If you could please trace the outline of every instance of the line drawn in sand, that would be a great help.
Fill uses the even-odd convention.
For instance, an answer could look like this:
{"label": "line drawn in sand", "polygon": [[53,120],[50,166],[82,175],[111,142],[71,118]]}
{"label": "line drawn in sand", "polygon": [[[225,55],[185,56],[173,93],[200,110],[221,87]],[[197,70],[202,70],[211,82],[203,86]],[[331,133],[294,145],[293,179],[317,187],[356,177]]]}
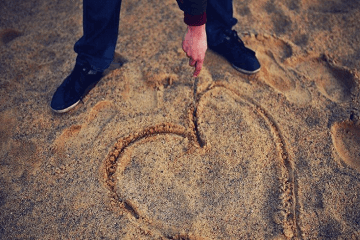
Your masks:
{"label": "line drawn in sand", "polygon": [[[216,148],[216,144],[212,143],[202,131],[207,120],[201,114],[208,109],[207,99],[213,99],[212,95],[223,94],[244,107],[254,119],[259,119],[259,126],[256,131],[268,132],[267,136],[259,142],[259,146],[265,145],[266,141],[272,141],[267,150],[268,156],[278,159],[277,164],[267,163],[272,172],[278,174],[277,180],[269,180],[271,184],[276,185],[273,195],[277,196],[278,206],[270,211],[273,215],[270,220],[281,226],[279,232],[284,237],[291,238],[297,236],[299,231],[297,224],[296,203],[296,186],[293,165],[286,149],[286,145],[278,126],[268,112],[248,96],[241,94],[225,83],[215,82],[199,93],[194,93],[196,100],[195,106],[190,106],[188,113],[189,123],[186,127],[170,123],[164,123],[135,132],[118,140],[104,162],[104,172],[106,184],[111,193],[111,202],[124,213],[128,212],[133,216],[134,221],[145,224],[162,236],[171,239],[195,239],[210,238],[218,233],[212,227],[219,221],[221,214],[214,200],[219,201],[221,193],[216,193],[209,181],[220,181],[218,185],[223,184],[221,177],[205,180],[221,169],[211,170],[216,164],[223,164],[214,160],[220,157],[207,154]],[[179,155],[170,157],[168,163],[163,159],[152,163],[156,167],[150,167],[153,172],[161,169],[172,177],[172,183],[163,178],[160,183],[144,170],[137,178],[147,176],[153,183],[168,186],[162,192],[170,191],[173,196],[165,203],[160,203],[162,199],[148,193],[157,206],[142,206],[141,201],[150,204],[149,200],[145,201],[148,185],[139,191],[131,190],[137,188],[135,178],[131,178],[132,174],[138,174],[138,169],[152,165],[143,163],[145,161],[152,161],[149,156],[157,157],[163,153],[150,151],[142,153],[146,160],[133,160],[132,153],[137,145],[153,144],[160,141],[167,145],[172,144],[173,148],[183,145],[187,145],[183,151],[178,149]],[[233,208],[237,208],[238,212],[251,220],[256,209],[248,210],[246,206],[239,206],[230,204],[230,206],[224,205],[224,218],[230,216],[230,222],[239,223],[229,211]],[[196,198],[197,194],[203,195],[211,194],[203,198],[210,202],[200,208],[213,208],[214,216],[210,216],[200,212],[199,207],[202,203]],[[224,192],[232,198],[237,198],[238,184],[228,188],[234,193]],[[186,167],[191,158],[200,165],[193,166],[195,170],[193,174]],[[201,183],[191,183],[181,177],[184,172]],[[228,181],[240,184],[250,184],[248,179],[242,180],[235,178]],[[241,235],[238,228],[229,224],[227,230]],[[268,158],[262,153],[250,153],[249,158],[260,156],[264,159]],[[243,163],[242,169],[251,171],[251,163]],[[242,165],[235,161],[229,164],[234,168]],[[188,209],[186,202],[195,209],[195,213]],[[159,208],[160,205],[170,207],[166,209]],[[187,221],[184,216],[190,216],[191,220]],[[123,183],[122,181],[125,177],[131,177]],[[186,192],[184,196],[180,195],[181,190]],[[173,215],[180,215],[183,219],[179,219]],[[172,155],[169,151],[163,156]],[[271,174],[269,175],[270,179],[276,177]],[[124,186],[125,182],[133,187]],[[251,183],[257,185],[256,180]],[[206,166],[209,162],[214,164]],[[186,187],[192,191],[186,191]],[[120,187],[119,182],[124,184]],[[244,211],[238,210],[243,207]],[[237,151],[241,151],[240,147]]]}

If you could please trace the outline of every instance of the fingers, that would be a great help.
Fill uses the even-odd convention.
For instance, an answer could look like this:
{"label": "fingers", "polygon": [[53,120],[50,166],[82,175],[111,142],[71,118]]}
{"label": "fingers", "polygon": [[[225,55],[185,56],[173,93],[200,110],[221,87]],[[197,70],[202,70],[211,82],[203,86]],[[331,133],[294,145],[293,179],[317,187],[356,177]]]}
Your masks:
{"label": "fingers", "polygon": [[193,77],[197,77],[199,75],[203,65],[203,61],[197,61],[195,64],[195,70],[193,76]]}
{"label": "fingers", "polygon": [[188,44],[184,41],[182,45],[182,48],[186,55],[189,59],[189,64],[191,67],[195,67],[195,70],[193,74],[193,77],[197,77],[199,75],[203,65],[205,55],[204,57],[199,57],[199,54],[194,53],[194,51],[188,45]]}
{"label": "fingers", "polygon": [[199,74],[201,70],[203,65],[203,61],[199,60],[200,61],[196,61],[191,58],[189,60],[189,64],[191,67],[195,67],[195,71],[194,72],[193,77],[197,77]]}
{"label": "fingers", "polygon": [[203,60],[199,60],[197,61],[191,58],[189,60],[189,64],[191,67],[195,67],[195,71],[194,72],[193,77],[197,77],[199,74],[202,68],[203,64]]}

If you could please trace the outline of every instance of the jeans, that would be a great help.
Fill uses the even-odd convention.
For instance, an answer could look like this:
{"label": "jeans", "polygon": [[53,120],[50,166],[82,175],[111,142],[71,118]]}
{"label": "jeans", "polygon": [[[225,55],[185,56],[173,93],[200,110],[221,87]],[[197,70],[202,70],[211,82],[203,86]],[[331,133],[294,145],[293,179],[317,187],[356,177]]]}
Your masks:
{"label": "jeans", "polygon": [[[75,43],[74,50],[78,55],[76,61],[81,64],[89,63],[94,70],[99,71],[104,71],[112,62],[116,45],[118,34],[120,16],[121,0],[83,0],[83,36]],[[232,28],[237,23],[237,19],[233,18],[233,7],[232,0],[208,0],[207,11],[207,18],[206,29],[209,46],[215,46],[221,43],[225,37],[223,30]]]}

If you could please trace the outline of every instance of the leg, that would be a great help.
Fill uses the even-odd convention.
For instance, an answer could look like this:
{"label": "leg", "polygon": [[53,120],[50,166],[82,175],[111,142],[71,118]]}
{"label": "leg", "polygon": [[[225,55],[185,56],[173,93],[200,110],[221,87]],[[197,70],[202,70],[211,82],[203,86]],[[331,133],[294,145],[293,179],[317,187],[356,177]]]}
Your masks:
{"label": "leg", "polygon": [[252,74],[258,72],[260,69],[260,64],[255,55],[255,52],[250,49],[246,48],[243,42],[238,36],[236,31],[231,28],[238,22],[233,16],[233,0],[208,0],[207,13],[208,18],[207,19],[206,29],[207,33],[208,47],[215,52],[227,59],[236,70],[246,74]]}
{"label": "leg", "polygon": [[103,71],[109,66],[113,58],[118,35],[119,21],[120,16],[121,0],[83,0],[83,35],[76,43],[74,47],[75,52],[78,53],[77,63],[88,63],[95,71]]}
{"label": "leg", "polygon": [[225,30],[231,30],[233,26],[237,24],[237,19],[233,17],[233,0],[208,0],[207,11],[207,21],[206,28],[208,39],[208,46],[214,46],[220,44],[226,36],[223,32]]}
{"label": "leg", "polygon": [[117,40],[120,14],[121,0],[83,0],[83,35],[76,43],[74,47],[75,52],[78,54],[75,67],[72,72],[63,82],[58,88],[54,94],[51,103],[52,110],[58,113],[64,113],[74,108],[80,101],[97,83],[101,79],[103,71],[111,64],[113,57]]}

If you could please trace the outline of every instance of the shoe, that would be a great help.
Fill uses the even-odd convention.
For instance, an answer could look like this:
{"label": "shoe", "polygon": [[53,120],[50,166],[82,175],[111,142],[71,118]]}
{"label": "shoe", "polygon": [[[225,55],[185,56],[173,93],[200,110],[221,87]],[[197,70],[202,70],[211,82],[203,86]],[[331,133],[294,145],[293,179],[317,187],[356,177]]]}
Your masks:
{"label": "shoe", "polygon": [[253,74],[258,72],[261,67],[259,62],[255,55],[255,52],[248,48],[246,48],[243,42],[237,34],[236,30],[227,30],[223,32],[226,36],[223,42],[218,45],[214,46],[209,46],[209,50],[210,49],[227,59],[232,65],[235,69],[243,73],[248,74]]}
{"label": "shoe", "polygon": [[72,72],[63,82],[57,89],[53,96],[51,103],[51,109],[55,112],[59,113],[63,113],[67,112],[75,107],[83,98],[98,82],[101,78],[104,72],[98,72],[92,69],[91,69],[90,65],[86,65],[76,64]]}

